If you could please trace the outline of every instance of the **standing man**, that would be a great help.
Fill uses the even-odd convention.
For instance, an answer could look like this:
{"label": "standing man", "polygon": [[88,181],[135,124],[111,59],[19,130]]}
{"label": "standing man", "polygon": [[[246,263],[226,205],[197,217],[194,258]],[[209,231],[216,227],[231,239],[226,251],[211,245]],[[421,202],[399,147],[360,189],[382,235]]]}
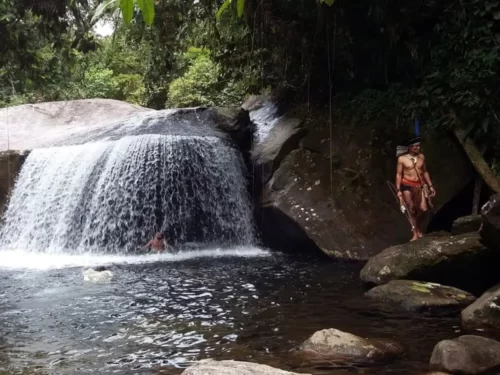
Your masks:
{"label": "standing man", "polygon": [[430,177],[425,164],[425,156],[420,151],[420,138],[418,137],[407,142],[405,146],[398,146],[397,153],[398,160],[397,165],[396,183],[397,195],[399,199],[404,201],[409,211],[412,226],[413,236],[410,241],[417,240],[423,236],[423,225],[425,213],[429,210],[430,198],[435,196],[436,192],[432,185]]}

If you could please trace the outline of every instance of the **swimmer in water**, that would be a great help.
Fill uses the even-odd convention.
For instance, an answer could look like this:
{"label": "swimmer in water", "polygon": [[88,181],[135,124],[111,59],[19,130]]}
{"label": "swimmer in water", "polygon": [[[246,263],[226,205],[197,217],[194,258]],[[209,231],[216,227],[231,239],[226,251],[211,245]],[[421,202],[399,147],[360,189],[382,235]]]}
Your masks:
{"label": "swimmer in water", "polygon": [[153,239],[150,240],[144,247],[144,249],[149,248],[153,251],[158,252],[162,252],[167,251],[173,253],[173,248],[168,244],[163,235],[161,232],[157,232]]}

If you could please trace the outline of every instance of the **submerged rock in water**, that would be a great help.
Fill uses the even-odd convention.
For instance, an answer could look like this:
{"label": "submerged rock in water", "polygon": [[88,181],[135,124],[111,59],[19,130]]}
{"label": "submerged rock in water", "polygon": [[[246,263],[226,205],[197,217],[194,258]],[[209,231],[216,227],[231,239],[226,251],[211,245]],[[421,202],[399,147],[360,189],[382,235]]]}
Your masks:
{"label": "submerged rock in water", "polygon": [[278,369],[265,365],[254,363],[229,360],[218,361],[210,359],[202,360],[191,366],[184,371],[181,375],[299,375],[299,374]]}
{"label": "submerged rock in water", "polygon": [[312,336],[299,346],[293,349],[297,354],[313,361],[318,361],[327,360],[345,362],[351,361],[363,363],[387,360],[400,354],[404,351],[402,346],[393,340],[364,338],[332,328],[315,332]]}
{"label": "submerged rock in water", "polygon": [[408,310],[424,310],[428,309],[432,310],[441,309],[455,309],[466,306],[473,302],[476,298],[471,294],[459,289],[434,283],[406,280],[393,280],[387,284],[375,287],[365,294],[368,297],[385,302],[396,304]]}
{"label": "submerged rock in water", "polygon": [[480,233],[483,240],[486,245],[491,247],[497,250],[500,250],[500,194],[498,194],[492,197],[491,197],[489,201],[483,206],[481,214],[483,221]]}
{"label": "submerged rock in water", "polygon": [[395,279],[406,278],[437,282],[466,289],[467,285],[471,284],[483,277],[488,277],[492,275],[485,275],[485,268],[490,264],[495,264],[498,258],[497,254],[483,246],[478,233],[468,233],[457,236],[443,237],[427,237],[419,240],[388,248],[370,259],[361,271],[360,277],[365,282],[379,284],[383,284]]}
{"label": "submerged rock in water", "polygon": [[465,335],[453,340],[443,340],[436,345],[433,351],[430,361],[431,367],[437,370],[453,373],[466,374],[480,374],[500,368],[500,342],[479,336]]}
{"label": "submerged rock in water", "polygon": [[487,291],[475,302],[462,311],[461,317],[463,326],[469,329],[483,329],[500,331],[500,283]]}
{"label": "submerged rock in water", "polygon": [[113,278],[114,274],[110,270],[105,267],[101,266],[102,267],[97,267],[93,269],[88,269],[84,271],[83,270],[84,281],[95,282],[105,282],[109,281]]}
{"label": "submerged rock in water", "polygon": [[461,217],[454,221],[452,227],[451,231],[452,235],[456,235],[473,232],[479,231],[482,223],[482,219],[480,215],[471,215],[467,216]]}

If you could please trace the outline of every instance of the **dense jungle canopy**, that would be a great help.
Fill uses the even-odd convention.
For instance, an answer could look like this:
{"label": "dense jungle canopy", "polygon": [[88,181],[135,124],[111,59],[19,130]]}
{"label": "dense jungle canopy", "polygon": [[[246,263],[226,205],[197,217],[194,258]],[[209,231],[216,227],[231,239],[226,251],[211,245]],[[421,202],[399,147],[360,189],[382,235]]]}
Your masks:
{"label": "dense jungle canopy", "polygon": [[[297,100],[354,111],[358,117],[367,120],[392,115],[410,121],[416,117],[438,130],[460,129],[462,134],[471,138],[479,148],[486,151],[485,156],[497,174],[499,169],[495,161],[500,154],[500,2],[493,0],[416,0],[411,2],[398,0],[321,0],[233,0],[108,0],[104,2],[89,0],[0,0],[0,107],[44,101],[98,97],[119,99],[157,109],[165,107],[240,103],[245,95],[283,88],[292,90]],[[101,37],[95,32],[98,25],[105,25],[114,32]]]}

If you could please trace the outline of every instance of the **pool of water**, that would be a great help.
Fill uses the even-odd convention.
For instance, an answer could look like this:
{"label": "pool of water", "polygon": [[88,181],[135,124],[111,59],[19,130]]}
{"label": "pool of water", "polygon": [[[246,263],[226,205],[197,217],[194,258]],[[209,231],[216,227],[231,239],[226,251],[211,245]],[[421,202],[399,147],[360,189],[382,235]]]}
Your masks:
{"label": "pool of water", "polygon": [[[203,358],[230,359],[253,361],[293,371],[317,374],[418,374],[426,370],[432,349],[439,340],[458,336],[459,316],[430,316],[385,309],[363,298],[364,289],[358,278],[360,265],[336,263],[327,259],[305,258],[253,249],[225,254],[214,250],[174,256],[101,257],[79,258],[24,255],[25,265],[12,254],[1,254],[0,277],[0,373],[17,374],[63,374],[86,373],[113,374],[179,374],[192,362]],[[388,363],[363,367],[352,364],[333,363],[329,366],[297,368],[289,358],[288,351],[318,330],[332,327],[359,335],[395,339],[405,346],[405,355]],[[115,276],[110,282],[98,283],[84,281],[83,272],[86,266],[107,263]]]}

